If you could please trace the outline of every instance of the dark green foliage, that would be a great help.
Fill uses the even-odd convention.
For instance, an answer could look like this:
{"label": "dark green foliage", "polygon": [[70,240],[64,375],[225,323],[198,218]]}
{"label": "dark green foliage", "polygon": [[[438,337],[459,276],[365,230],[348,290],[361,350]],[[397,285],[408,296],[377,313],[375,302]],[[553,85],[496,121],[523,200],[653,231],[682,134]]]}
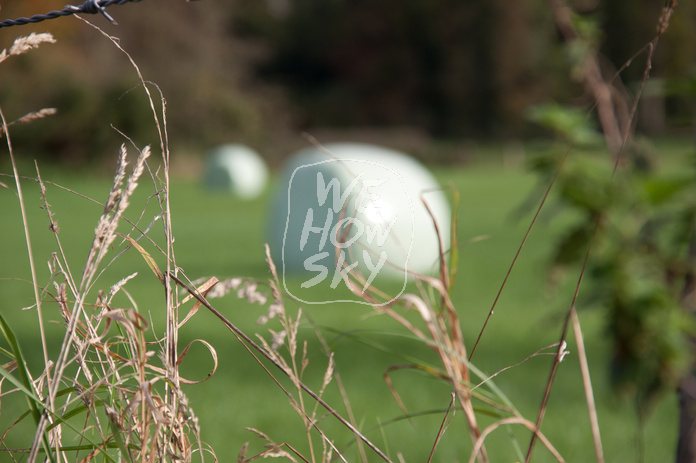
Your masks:
{"label": "dark green foliage", "polygon": [[[545,2],[490,0],[379,0],[367,1],[329,0],[201,2],[150,0],[117,8],[118,28],[94,17],[107,33],[123,37],[122,46],[138,63],[146,80],[156,82],[167,97],[169,132],[172,144],[198,149],[235,140],[251,145],[274,158],[290,153],[286,138],[299,139],[298,132],[322,126],[413,126],[442,138],[518,137],[539,134],[524,118],[529,106],[548,99],[578,103],[582,90],[567,68],[576,69],[589,49],[599,48],[618,68],[650,40],[661,3],[629,0],[580,2],[588,8],[575,22],[584,40],[569,47],[562,46]],[[112,135],[111,123],[135,139],[149,135],[149,110],[143,100],[124,95],[135,85],[123,55],[96,31],[75,19],[63,18],[9,31],[0,47],[8,47],[15,36],[32,30],[53,32],[57,40],[53,51],[7,61],[0,83],[0,96],[7,121],[52,104],[59,110],[54,122],[47,119],[34,124],[31,133],[15,130],[17,142],[33,156],[82,163],[89,159],[102,159],[114,146],[106,142]],[[665,88],[645,89],[654,103],[639,110],[654,116],[638,120],[638,126],[657,134],[674,127],[686,127],[693,116],[694,100],[674,93],[692,81],[695,51],[694,2],[682,2],[657,52],[650,76],[664,78]],[[0,17],[28,16],[44,9],[41,2],[4,2]],[[636,56],[621,78],[632,91],[643,70],[644,54]]]}
{"label": "dark green foliage", "polygon": [[557,135],[568,141],[580,146],[598,146],[601,142],[601,135],[597,132],[596,128],[589,124],[585,111],[579,109],[562,106],[556,103],[546,103],[548,104],[534,106],[528,109],[527,115],[530,120],[542,126],[549,128]]}
{"label": "dark green foliage", "polygon": [[555,268],[581,265],[592,246],[583,289],[586,296],[606,310],[607,333],[613,344],[611,375],[616,389],[633,397],[642,413],[646,410],[662,392],[673,391],[690,369],[693,361],[693,353],[689,338],[696,333],[694,320],[684,304],[684,287],[693,277],[694,265],[689,251],[694,245],[694,209],[696,202],[696,181],[690,169],[676,174],[637,169],[621,161],[615,171],[612,160],[606,155],[572,153],[562,166],[553,154],[535,163],[535,169],[546,177],[560,167],[556,190],[563,205],[581,214],[581,218],[557,242],[553,264]]}
{"label": "dark green foliage", "polygon": [[307,125],[411,125],[421,127],[436,135],[465,135],[478,137],[511,129],[503,126],[521,120],[524,109],[538,94],[544,93],[545,70],[535,66],[548,58],[547,50],[554,47],[552,25],[546,17],[543,27],[537,27],[540,14],[525,1],[511,6],[508,2],[435,0],[395,0],[348,1],[303,0],[291,3],[292,7],[283,16],[264,15],[257,2],[247,2],[237,21],[238,29],[263,40],[269,47],[269,58],[259,69],[262,78],[275,80],[287,86]]}

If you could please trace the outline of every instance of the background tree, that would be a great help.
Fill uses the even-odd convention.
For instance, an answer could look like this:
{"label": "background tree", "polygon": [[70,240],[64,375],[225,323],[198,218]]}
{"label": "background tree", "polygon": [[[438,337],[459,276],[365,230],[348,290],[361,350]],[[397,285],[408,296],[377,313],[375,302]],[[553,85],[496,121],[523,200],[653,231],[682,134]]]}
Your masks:
{"label": "background tree", "polygon": [[531,2],[518,2],[511,6],[506,2],[435,0],[331,2],[303,0],[294,3],[285,17],[275,19],[261,13],[257,2],[239,18],[240,27],[249,34],[263,39],[269,46],[269,57],[259,68],[260,75],[286,85],[303,115],[305,125],[407,125],[423,127],[436,136],[481,136],[510,132],[519,134],[525,107],[544,94],[544,52],[555,45],[549,40],[552,30],[547,17]]}
{"label": "background tree", "polygon": [[[179,146],[189,146],[192,151],[232,139],[253,145],[273,158],[288,154],[289,140],[301,131],[318,127],[415,127],[437,138],[483,140],[491,138],[540,136],[539,128],[525,121],[528,106],[552,99],[567,104],[584,103],[582,88],[569,79],[566,69],[573,52],[562,46],[546,4],[536,1],[375,0],[287,0],[174,3],[163,0],[149,0],[136,8],[128,4],[111,8],[120,26],[113,26],[98,16],[88,18],[109,32],[118,33],[145,73],[168,96],[170,135]],[[35,109],[34,101],[53,102],[59,111],[76,116],[70,128],[48,119],[31,129],[47,131],[40,137],[20,129],[15,136],[37,154],[75,163],[101,156],[111,123],[138,138],[138,130],[148,126],[136,118],[146,117],[145,104],[129,91],[137,84],[100,42],[88,39],[94,32],[74,18],[25,26],[25,30],[48,31],[55,35],[61,54],[39,50],[47,59],[11,62],[2,78],[4,82],[18,82],[12,77],[21,74],[26,85],[0,85],[8,113],[17,117]],[[609,76],[617,70],[607,63],[625,63],[645,44],[641,38],[650,35],[660,5],[646,1],[575,1],[586,17],[596,18],[598,40],[607,59],[601,69]],[[653,60],[653,76],[684,77],[692,73],[696,57],[696,18],[688,1]],[[656,134],[681,124],[693,115],[693,105],[655,91],[643,99],[642,126]],[[63,6],[49,1],[3,3],[2,18],[27,16]],[[635,63],[620,74],[630,90],[640,77],[642,69]],[[10,41],[14,36],[0,29],[0,40]],[[104,98],[115,100],[116,104],[104,105]],[[107,114],[99,108],[113,107]]]}

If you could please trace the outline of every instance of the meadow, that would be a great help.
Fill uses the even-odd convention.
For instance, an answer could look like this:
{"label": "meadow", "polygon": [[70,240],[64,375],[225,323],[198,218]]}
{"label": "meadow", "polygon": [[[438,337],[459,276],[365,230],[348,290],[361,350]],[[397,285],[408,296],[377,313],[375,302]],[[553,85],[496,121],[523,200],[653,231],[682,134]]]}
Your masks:
{"label": "meadow", "polygon": [[[327,363],[326,347],[335,354],[336,375],[323,398],[343,413],[348,402],[358,428],[395,461],[427,461],[450,400],[451,385],[421,371],[389,368],[406,364],[425,366],[438,364],[433,352],[392,320],[359,303],[304,307],[299,337],[307,342],[308,362],[304,381],[319,388]],[[551,285],[548,270],[552,242],[575,218],[555,209],[552,197],[538,220],[512,272],[471,362],[491,379],[522,415],[535,421],[550,372],[553,355],[529,356],[560,339],[562,324],[572,298],[575,275],[559,286]],[[501,156],[491,155],[457,166],[430,166],[440,183],[459,192],[458,224],[459,264],[453,296],[467,347],[472,348],[546,187],[522,164],[507,164]],[[204,383],[182,386],[200,423],[201,437],[223,461],[231,461],[248,440],[248,456],[261,452],[265,442],[246,428],[258,429],[278,443],[285,442],[307,454],[304,426],[280,388],[217,319],[202,308],[179,330],[179,346],[185,346],[190,340],[203,339],[215,348],[220,363],[215,374]],[[206,190],[195,177],[172,175],[171,202],[176,264],[189,279],[245,277],[266,281],[270,274],[263,258],[272,186],[258,199],[246,201]],[[602,308],[583,306],[582,297],[578,308],[591,371],[606,462],[660,461],[673,456],[677,431],[677,396],[666,396],[645,419],[637,417],[631,402],[618,397],[610,388],[609,343],[605,340]],[[11,176],[0,177],[7,188],[0,188],[0,311],[16,333],[32,372],[38,376],[43,367],[35,310],[21,310],[33,303],[28,261],[17,197]],[[62,249],[76,274],[81,272],[113,178],[106,174],[39,166],[47,187],[46,198],[59,225]],[[571,335],[567,354],[555,378],[542,430],[567,461],[593,461],[594,453],[577,352]],[[133,247],[119,255],[126,245],[117,239],[96,285],[105,289],[134,272],[139,273],[124,286],[132,298],[118,300],[124,306],[133,306],[150,321],[152,339],[163,336],[165,303],[162,285]],[[39,282],[49,282],[48,260],[57,247],[36,182],[25,178],[23,188]],[[273,319],[266,326],[255,323],[268,307],[250,303],[233,293],[210,302],[244,332],[270,339],[268,329],[279,330]],[[452,462],[468,460],[471,444],[463,417],[458,410],[436,448],[432,461]],[[518,462],[515,440],[525,453],[531,434],[521,427],[498,428],[486,441],[491,461]],[[146,175],[125,216],[144,230],[158,211],[155,188]],[[180,366],[180,375],[190,379],[203,379],[214,366],[209,351],[196,342]],[[359,461],[354,437],[330,416],[323,416],[320,425],[350,461]],[[58,347],[63,340],[64,322],[51,300],[52,286],[44,294],[49,346]],[[32,427],[22,422],[5,437],[3,447],[27,447]],[[0,428],[4,432],[17,417],[22,404],[3,398]],[[657,150],[666,160],[681,160],[690,148],[685,144],[662,143]],[[475,402],[484,426],[495,421],[495,409]],[[534,462],[555,461],[554,457],[537,442]],[[387,371],[409,415],[404,414],[383,376]],[[152,243],[142,243],[158,262],[165,260]],[[22,164],[20,175],[37,177],[31,164]],[[161,225],[155,222],[150,236],[160,244]],[[293,314],[299,306],[287,300],[287,309]],[[292,383],[279,377],[285,387]],[[158,162],[150,161],[153,172]],[[378,460],[368,453],[368,461]]]}

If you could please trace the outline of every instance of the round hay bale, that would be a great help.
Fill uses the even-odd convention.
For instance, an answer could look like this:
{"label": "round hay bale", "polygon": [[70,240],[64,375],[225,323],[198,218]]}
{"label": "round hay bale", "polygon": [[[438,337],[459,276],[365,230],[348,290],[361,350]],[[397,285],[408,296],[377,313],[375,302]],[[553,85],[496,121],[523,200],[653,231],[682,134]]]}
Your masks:
{"label": "round hay bale", "polygon": [[[334,288],[342,277],[339,271],[351,266],[359,267],[366,279],[385,276],[407,279],[410,272],[432,274],[438,267],[440,248],[434,220],[437,224],[444,253],[449,249],[451,211],[446,198],[433,177],[423,165],[408,155],[373,145],[349,143],[336,143],[325,146],[325,151],[314,148],[302,150],[291,157],[284,169],[279,189],[274,198],[270,223],[270,243],[272,255],[277,267],[285,274],[306,272],[311,279],[302,284],[303,289],[326,279]],[[423,204],[424,199],[430,211]]]}
{"label": "round hay bale", "polygon": [[261,194],[265,188],[268,180],[268,169],[265,162],[258,153],[250,148],[240,144],[226,144],[212,150],[207,154],[204,181],[205,186],[212,190],[231,192],[235,196],[246,199],[252,199]]}

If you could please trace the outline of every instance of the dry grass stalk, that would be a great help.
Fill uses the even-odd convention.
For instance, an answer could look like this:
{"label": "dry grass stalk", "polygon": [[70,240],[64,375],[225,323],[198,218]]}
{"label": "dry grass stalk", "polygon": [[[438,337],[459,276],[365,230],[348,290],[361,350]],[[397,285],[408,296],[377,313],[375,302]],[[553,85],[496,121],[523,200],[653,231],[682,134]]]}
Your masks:
{"label": "dry grass stalk", "polygon": [[594,395],[586,353],[584,345],[584,338],[579,318],[574,305],[571,309],[571,320],[579,356],[584,389],[593,436],[593,440],[595,449],[595,455],[598,463],[604,463],[604,455]]}
{"label": "dry grass stalk", "polygon": [[[294,320],[286,312],[280,289],[280,285],[277,270],[270,254],[270,248],[266,245],[266,260],[271,276],[268,282],[273,300],[268,313],[259,319],[259,323],[265,323],[274,318],[278,319],[283,329],[279,333],[269,330],[272,335],[272,342],[270,346],[263,338],[259,337],[263,345],[283,367],[285,372],[290,378],[296,390],[296,400],[292,400],[296,410],[303,420],[310,451],[310,461],[317,461],[315,451],[314,441],[311,434],[317,425],[317,401],[311,411],[305,404],[302,383],[303,375],[308,365],[306,340],[303,344],[302,354],[298,361],[298,334],[302,311],[300,307]],[[332,379],[335,367],[333,355],[330,353],[327,367],[317,396],[321,398]],[[322,461],[327,461],[334,450],[333,444],[321,431],[322,441]],[[279,353],[278,349],[286,344],[290,358],[288,363]],[[266,297],[257,296],[249,301],[265,303]]]}
{"label": "dry grass stalk", "polygon": [[521,424],[534,434],[548,449],[559,463],[564,463],[565,461],[560,454],[551,443],[537,428],[534,423],[521,417],[512,417],[508,418],[502,419],[485,428],[476,442],[468,463],[474,463],[477,455],[482,451],[485,438],[494,430],[502,426],[513,424]]}
{"label": "dry grass stalk", "polygon": [[[62,350],[56,370],[62,375],[72,361],[76,361],[89,386],[79,385],[80,398],[98,395],[98,386],[117,387],[120,405],[105,408],[109,420],[119,434],[123,435],[125,448],[135,445],[142,458],[148,460],[164,458],[168,455],[182,455],[186,462],[190,459],[190,443],[184,430],[196,425],[184,395],[177,389],[178,405],[173,407],[161,399],[154,390],[154,386],[161,378],[171,382],[173,367],[163,360],[164,368],[153,367],[150,362],[156,355],[147,349],[144,333],[148,326],[146,320],[133,309],[113,309],[114,298],[135,274],[125,277],[111,287],[108,298],[104,298],[100,292],[96,306],[102,310],[90,316],[84,310],[84,301],[93,283],[93,279],[106,253],[115,239],[119,221],[129,205],[129,200],[134,193],[150,152],[147,147],[140,153],[131,175],[126,178],[126,148],[122,147],[114,182],[97,225],[94,238],[72,310],[67,307],[64,283],[57,287],[57,293],[67,325],[70,342],[63,345],[72,345],[75,355],[71,360],[67,360],[67,350]],[[117,324],[122,328],[123,336],[108,335],[111,326]],[[88,401],[92,406],[92,415],[98,418],[99,414],[93,401]],[[99,373],[95,372],[84,361],[88,359],[90,364],[99,366]],[[117,354],[113,347],[123,345],[124,354]],[[104,380],[113,376],[118,380],[113,386]],[[129,387],[128,382],[136,380],[137,387]],[[73,379],[78,386],[78,376]],[[102,342],[108,336],[110,342]],[[151,371],[158,373],[152,377]]]}
{"label": "dry grass stalk", "polygon": [[[294,370],[287,361],[269,346],[268,342],[261,338],[261,345],[256,342],[225,317],[217,310],[199,293],[190,287],[176,275],[171,274],[166,275],[204,306],[220,320],[235,336],[290,400],[291,404],[309,426],[321,436],[323,442],[334,451],[341,460],[346,461],[330,440],[318,426],[316,419],[312,418],[293,396],[263,363],[256,353],[264,357],[283,373],[290,378],[294,385],[309,396],[348,429],[363,442],[378,456],[384,461],[391,462],[390,458],[358,430],[356,426],[342,416],[299,378]],[[293,329],[298,326],[297,321],[287,317],[285,323]],[[277,275],[274,271],[273,281],[277,281]],[[245,461],[251,461],[257,457],[254,457]],[[278,286],[273,286],[277,290]],[[280,296],[279,292],[275,293]]]}
{"label": "dry grass stalk", "polygon": [[[456,394],[452,393],[451,395],[451,399],[446,412],[443,418],[441,425],[439,429],[434,443],[431,450],[427,463],[431,462],[434,455],[436,449],[444,433],[449,426],[449,424],[452,420],[457,409],[454,406],[456,402]],[[450,417],[450,412],[452,413],[452,417]]]}
{"label": "dry grass stalk", "polygon": [[[358,268],[351,268],[345,261],[343,265],[346,285],[354,294],[369,303],[379,312],[385,313],[397,321],[432,348],[437,353],[464,411],[472,438],[477,439],[480,433],[471,401],[470,379],[466,349],[461,331],[458,315],[449,296],[449,288],[454,274],[449,271],[439,226],[422,192],[421,199],[424,207],[431,217],[438,238],[439,252],[439,279],[409,272],[414,279],[433,290],[438,296],[440,307],[436,308],[421,285],[421,295],[407,293],[384,301],[384,293],[367,281]],[[406,309],[413,308],[418,312],[429,334],[428,336],[392,309],[399,305]],[[349,230],[345,230],[337,238],[337,242],[346,242],[349,238]],[[483,450],[481,457],[483,461],[488,460]]]}
{"label": "dry grass stalk", "polygon": [[150,155],[150,147],[143,149],[138,158],[131,174],[128,178],[124,188],[123,183],[126,175],[127,157],[127,149],[123,144],[120,150],[117,170],[111,190],[107,199],[105,207],[96,227],[94,239],[85,265],[82,279],[78,288],[79,293],[88,289],[104,256],[113,243],[116,237],[116,231],[121,217],[129,205],[130,198],[137,187],[139,179],[145,169],[145,163]]}
{"label": "dry grass stalk", "polygon": [[[102,454],[106,461],[114,461],[116,451],[123,461],[191,461],[196,440],[202,454],[198,423],[179,384],[176,344],[176,331],[182,324],[173,323],[173,332],[168,332],[164,343],[174,355],[157,355],[147,347],[154,343],[146,339],[148,323],[124,288],[136,274],[132,274],[111,285],[108,292],[100,290],[94,296],[94,290],[103,269],[106,255],[110,252],[117,236],[124,236],[140,253],[146,253],[136,240],[117,231],[143,174],[150,170],[146,163],[151,153],[149,146],[141,150],[130,175],[126,172],[127,152],[125,145],[121,147],[114,181],[96,226],[93,240],[79,282],[74,279],[61,245],[58,225],[48,200],[46,185],[37,169],[38,181],[50,226],[60,250],[49,261],[53,298],[66,324],[64,339],[54,363],[47,353],[38,290],[40,286],[36,280],[21,187],[13,156],[7,124],[0,110],[3,122],[1,134],[6,135],[23,215],[42,340],[45,367],[38,379],[32,379],[18,350],[14,363],[4,366],[4,374],[9,374],[14,365],[22,365],[27,374],[26,389],[16,389],[15,393],[35,394],[28,402],[38,404],[35,438],[30,449],[17,450],[17,455],[24,454],[28,462],[35,462],[42,448],[50,461],[68,461],[68,453],[82,454],[82,461],[90,461]],[[9,50],[0,53],[0,60],[28,51],[41,43],[54,41],[49,34],[34,34],[17,40]],[[63,416],[75,413],[85,413],[84,429],[66,428]],[[13,123],[25,123],[56,113],[49,108],[22,117]],[[170,222],[167,216],[166,230],[168,268],[173,259]],[[157,190],[164,214],[168,215],[168,180],[165,187]],[[162,148],[167,157],[166,129],[162,129],[155,113]],[[76,438],[84,444],[68,452],[63,440]],[[126,293],[129,306],[119,307],[118,296]],[[209,349],[217,367],[217,357],[209,343],[201,341]],[[133,225],[132,232],[148,233]],[[183,361],[190,344],[178,359]],[[3,439],[12,428],[4,430]],[[149,264],[157,268],[153,258]],[[186,383],[201,382],[182,379]]]}
{"label": "dry grass stalk", "polygon": [[[466,353],[467,351],[461,331],[459,317],[449,296],[449,289],[451,274],[448,269],[444,251],[440,242],[440,264],[439,279],[425,275],[411,274],[414,279],[434,291],[438,302],[432,301],[424,289],[421,295],[406,293],[385,302],[382,298],[382,292],[372,285],[366,285],[366,280],[358,268],[350,268],[344,263],[347,287],[356,295],[372,305],[375,310],[388,315],[401,324],[435,351],[439,358],[447,379],[453,387],[454,393],[464,412],[472,442],[476,442],[481,435],[473,405],[469,365]],[[417,311],[425,327],[425,331],[418,328],[393,309],[398,306]],[[484,447],[479,453],[478,458],[483,462],[489,461]],[[336,238],[339,242],[347,239],[347,235]],[[440,237],[439,227],[435,223],[436,231]]]}
{"label": "dry grass stalk", "polygon": [[[471,377],[473,366],[467,357],[467,350],[460,327],[460,321],[456,310],[449,296],[449,290],[456,274],[448,268],[447,255],[440,241],[439,274],[437,278],[425,275],[411,273],[421,294],[405,293],[393,299],[386,295],[373,285],[367,285],[364,277],[357,268],[350,269],[344,261],[344,267],[347,287],[356,295],[372,305],[377,312],[386,314],[402,325],[432,349],[439,357],[443,372],[426,370],[429,374],[449,382],[453,389],[453,396],[459,403],[464,413],[470,435],[474,448],[470,457],[472,462],[477,459],[482,462],[488,462],[488,457],[484,445],[485,437],[495,428],[513,423],[523,424],[544,442],[560,462],[564,460],[533,424],[521,416],[514,408],[494,402],[480,395],[475,398],[512,416],[500,420],[483,432],[479,428],[473,402],[476,388],[491,381],[499,372],[491,376],[483,376],[479,371],[475,373],[484,379],[476,386],[472,386]],[[408,368],[425,369],[418,365],[395,366],[385,373],[385,379],[399,405],[408,417],[407,411],[388,376],[394,369]],[[419,315],[425,329],[418,328],[396,310],[399,306],[405,309],[414,309]],[[564,343],[557,343],[558,351],[555,355],[556,362],[560,362],[567,353]],[[432,447],[433,454],[444,430],[446,414],[443,425]],[[510,268],[512,268],[531,230],[531,225]],[[337,242],[347,241],[347,231],[337,238]],[[426,201],[421,196],[424,206],[435,221]],[[519,363],[518,365],[537,355],[541,355],[541,350]],[[436,233],[440,236],[440,228],[434,223]],[[451,256],[456,262],[456,249]],[[451,234],[456,237],[456,228]]]}
{"label": "dry grass stalk", "polygon": [[[0,108],[0,118],[2,122],[2,131],[5,135],[8,150],[19,201],[27,249],[32,282],[38,317],[39,328],[45,367],[44,371],[46,375],[48,386],[52,386],[53,380],[50,375],[50,369],[53,365],[48,356],[44,325],[41,310],[41,301],[39,295],[39,287],[36,275],[36,270],[29,231],[23,193],[19,175],[11,141],[8,131],[8,125],[4,114]],[[46,421],[44,417],[48,415],[42,414],[40,420],[34,443],[30,452],[30,457],[35,459],[38,452],[39,441],[47,451],[55,442],[55,437],[60,434],[59,428],[49,433],[45,432]],[[17,48],[9,54],[4,51],[0,54],[0,63],[8,56],[19,53],[23,43],[30,43],[37,45],[36,38],[17,39]],[[30,384],[28,370],[24,364],[18,372],[23,373],[24,386],[29,388]],[[40,413],[35,403],[30,403],[29,407],[32,412],[35,420]],[[49,396],[47,403],[48,410],[53,411],[53,402]],[[17,351],[14,358],[18,362],[24,362],[19,356]],[[39,399],[43,400],[42,396],[38,395]]]}
{"label": "dry grass stalk", "polygon": [[[164,233],[166,241],[166,274],[176,274],[179,268],[176,264],[173,245],[174,240],[173,236],[172,221],[169,192],[170,188],[170,155],[167,122],[166,101],[157,85],[145,80],[139,67],[130,54],[122,48],[119,40],[83,18],[76,16],[88,25],[96,30],[107,39],[126,56],[137,75],[140,82],[146,94],[151,110],[155,127],[158,133],[162,158],[162,170],[164,178],[162,187],[164,192],[160,204],[162,215],[164,219]],[[178,327],[178,304],[176,300],[177,294],[169,285],[169,279],[164,279],[167,313],[167,321],[165,350],[168,361],[173,364],[177,364]],[[150,84],[159,91],[161,106],[159,112],[149,86]],[[178,388],[178,372],[174,369],[174,388]],[[176,400],[176,394],[173,390],[167,400]]]}

